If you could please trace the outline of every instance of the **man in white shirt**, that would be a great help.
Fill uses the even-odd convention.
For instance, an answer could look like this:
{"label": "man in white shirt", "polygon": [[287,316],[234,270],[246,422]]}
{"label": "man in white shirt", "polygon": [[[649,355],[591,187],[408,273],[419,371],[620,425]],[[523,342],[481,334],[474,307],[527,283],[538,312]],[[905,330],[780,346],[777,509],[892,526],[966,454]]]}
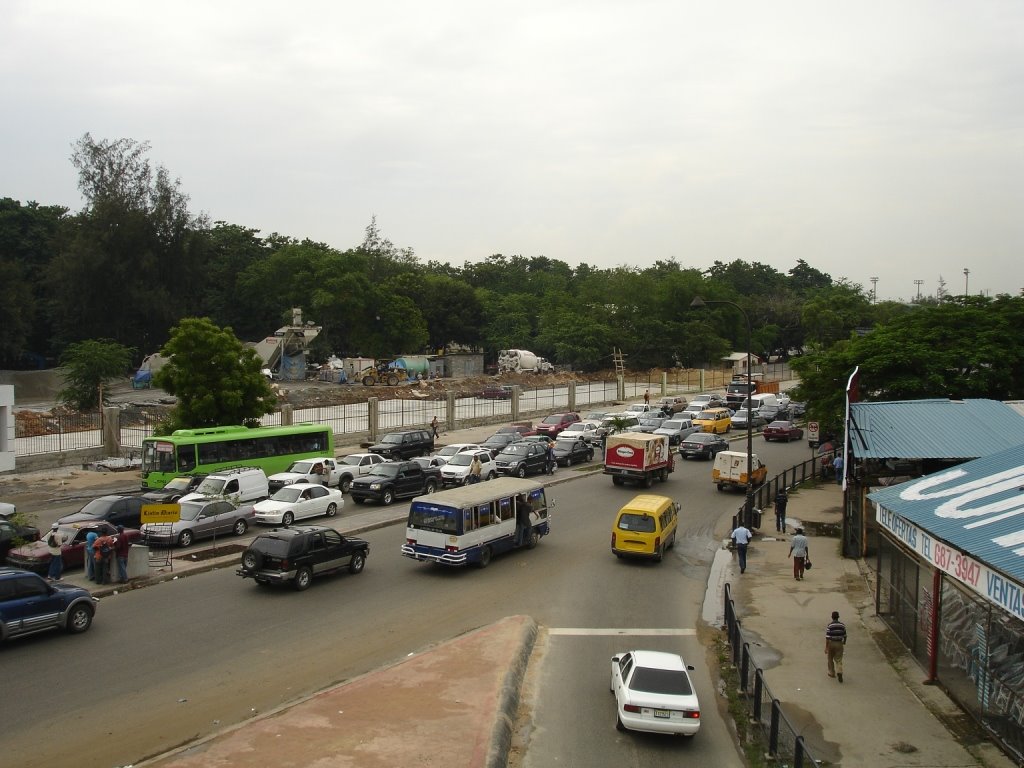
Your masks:
{"label": "man in white shirt", "polygon": [[747,561],[747,548],[749,543],[752,539],[752,532],[740,523],[731,533],[731,539],[735,542],[741,574],[745,572]]}

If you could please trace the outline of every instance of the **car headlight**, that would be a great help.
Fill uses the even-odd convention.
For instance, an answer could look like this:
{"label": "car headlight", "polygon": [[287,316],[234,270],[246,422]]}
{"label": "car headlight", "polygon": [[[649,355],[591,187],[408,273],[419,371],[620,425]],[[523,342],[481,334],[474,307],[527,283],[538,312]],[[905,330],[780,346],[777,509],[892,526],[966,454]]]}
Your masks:
{"label": "car headlight", "polygon": [[378,491],[381,489],[381,483],[373,483],[369,486],[371,490]]}

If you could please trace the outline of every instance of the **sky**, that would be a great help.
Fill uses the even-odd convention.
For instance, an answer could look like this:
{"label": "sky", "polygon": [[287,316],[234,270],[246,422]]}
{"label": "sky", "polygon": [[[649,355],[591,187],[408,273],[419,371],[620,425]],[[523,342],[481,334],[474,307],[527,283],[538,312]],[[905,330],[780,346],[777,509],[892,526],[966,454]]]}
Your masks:
{"label": "sky", "polygon": [[862,0],[856,3],[808,1],[561,0],[303,1],[4,0],[0,5],[1,198],[83,208],[71,159],[72,145],[88,131],[96,141],[126,138],[151,144],[148,159],[178,179],[194,213],[269,233],[312,239],[342,250],[358,246],[374,216],[381,235],[427,262],[478,263],[493,254],[543,256],[573,265],[648,267],[660,260],[700,269],[739,259],[787,272],[799,261],[862,286],[881,300],[935,295],[942,281],[948,294],[1018,294],[1024,287],[1024,44],[1024,4],[1016,0]]}

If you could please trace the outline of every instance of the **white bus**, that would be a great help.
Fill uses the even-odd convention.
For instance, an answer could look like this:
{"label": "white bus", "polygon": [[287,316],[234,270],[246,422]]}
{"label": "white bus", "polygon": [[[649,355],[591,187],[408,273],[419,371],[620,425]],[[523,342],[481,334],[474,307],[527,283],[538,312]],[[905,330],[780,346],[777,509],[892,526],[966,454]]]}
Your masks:
{"label": "white bus", "polygon": [[486,567],[494,554],[521,547],[534,548],[542,536],[549,533],[549,510],[544,487],[538,482],[514,478],[497,478],[491,481],[438,492],[417,498],[411,503],[405,543],[401,549],[402,554],[413,559],[457,566],[469,564]]}

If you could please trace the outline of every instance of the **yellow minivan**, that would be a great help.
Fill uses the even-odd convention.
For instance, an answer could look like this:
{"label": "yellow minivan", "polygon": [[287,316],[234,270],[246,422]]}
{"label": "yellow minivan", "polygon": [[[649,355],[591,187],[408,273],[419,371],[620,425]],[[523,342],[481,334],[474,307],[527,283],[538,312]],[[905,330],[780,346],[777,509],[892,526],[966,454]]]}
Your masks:
{"label": "yellow minivan", "polygon": [[650,494],[639,494],[620,509],[616,516],[611,537],[611,550],[618,557],[637,557],[652,558],[660,563],[666,550],[674,546],[680,505],[668,497]]}
{"label": "yellow minivan", "polygon": [[711,408],[701,411],[693,420],[693,425],[699,428],[700,431],[714,433],[727,433],[731,428],[731,412],[726,408]]}

